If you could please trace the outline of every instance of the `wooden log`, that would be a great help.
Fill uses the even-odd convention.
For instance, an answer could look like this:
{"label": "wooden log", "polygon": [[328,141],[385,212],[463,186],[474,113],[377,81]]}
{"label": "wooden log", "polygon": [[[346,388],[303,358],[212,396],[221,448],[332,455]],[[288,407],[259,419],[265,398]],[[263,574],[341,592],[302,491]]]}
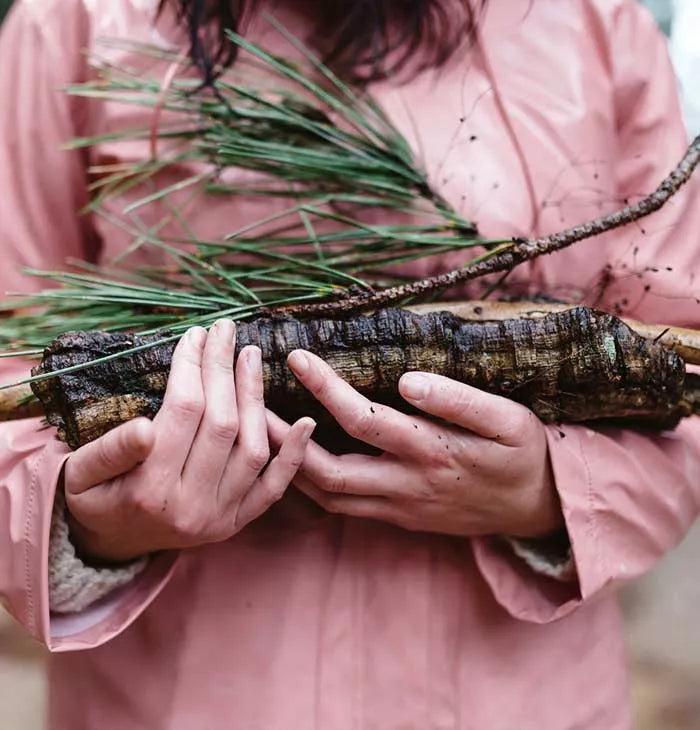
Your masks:
{"label": "wooden log", "polygon": [[[616,317],[580,307],[539,317],[480,322],[466,321],[447,311],[421,315],[398,309],[381,309],[371,315],[304,321],[289,317],[267,318],[237,325],[237,353],[248,343],[262,348],[266,401],[271,409],[290,419],[306,413],[327,422],[318,404],[297,381],[285,363],[291,350],[302,347],[320,355],[346,380],[372,400],[409,410],[397,394],[397,382],[404,372],[414,370],[433,371],[528,405],[544,422],[604,421],[656,428],[670,428],[693,411],[693,402],[684,394],[685,364],[680,356],[659,343],[639,336]],[[74,448],[94,439],[120,423],[140,415],[153,416],[159,409],[167,380],[174,343],[167,343],[32,384],[45,409],[48,422],[57,427],[59,436]],[[155,341],[126,334],[84,333],[65,334],[47,348],[43,362],[33,372],[44,374]]]}

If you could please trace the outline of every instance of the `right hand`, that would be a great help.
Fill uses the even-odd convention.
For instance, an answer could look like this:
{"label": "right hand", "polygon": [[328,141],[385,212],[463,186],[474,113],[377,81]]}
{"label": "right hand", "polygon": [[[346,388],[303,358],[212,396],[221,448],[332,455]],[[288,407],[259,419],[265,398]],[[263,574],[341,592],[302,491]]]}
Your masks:
{"label": "right hand", "polygon": [[104,561],[124,561],[159,550],[185,548],[228,539],[261,514],[283,495],[303,460],[307,443],[316,424],[308,417],[297,421],[274,459],[267,465],[270,456],[263,391],[261,353],[257,347],[244,347],[234,369],[235,325],[229,320],[219,320],[208,333],[200,327],[189,330],[175,348],[163,404],[153,421],[141,418],[127,422],[74,452],[65,463],[64,480],[72,539],[81,554]]}

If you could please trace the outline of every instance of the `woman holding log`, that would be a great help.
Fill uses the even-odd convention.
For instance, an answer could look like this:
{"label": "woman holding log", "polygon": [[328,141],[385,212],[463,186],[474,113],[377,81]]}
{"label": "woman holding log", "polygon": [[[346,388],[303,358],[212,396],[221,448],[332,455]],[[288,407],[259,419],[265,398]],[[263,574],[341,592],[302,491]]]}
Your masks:
{"label": "woman holding log", "polygon": [[[690,418],[669,435],[576,426],[545,427],[526,408],[441,377],[409,372],[399,384],[404,401],[440,421],[400,413],[365,400],[311,353],[295,352],[288,365],[350,435],[382,451],[382,456],[333,455],[312,441],[310,418],[290,425],[263,408],[259,351],[248,347],[231,369],[234,327],[224,319],[209,331],[190,330],[176,350],[163,406],[153,421],[134,420],[71,454],[35,421],[3,425],[0,459],[0,595],[17,620],[51,649],[51,728],[62,728],[529,728],[629,728],[630,724],[619,612],[612,586],[647,571],[684,536],[700,506],[700,426]],[[528,236],[578,222],[654,188],[686,145],[671,69],[652,19],[632,1],[491,0],[485,13],[450,0],[417,0],[400,5],[377,0],[365,3],[275,2],[273,13],[299,36],[314,44],[344,76],[362,76],[404,133],[420,147],[441,194],[496,235]],[[100,35],[189,47],[206,82],[215,62],[233,62],[215,28],[238,25],[250,37],[284,55],[294,53],[262,20],[263,3],[251,5],[241,26],[241,3],[211,2],[205,19],[199,2],[18,0],[0,40],[0,172],[7,201],[1,227],[4,290],[27,290],[19,266],[50,268],[71,256],[101,262],[123,253],[131,242],[105,218],[78,215],[87,200],[87,168],[146,157],[148,147],[105,141],[85,155],[60,148],[71,137],[113,131],[147,118],[147,111],[72,99],[57,90],[88,75],[84,53]],[[511,293],[587,294],[598,306],[652,321],[697,327],[700,317],[693,277],[700,263],[698,181],[641,229],[627,230],[520,268],[508,279]],[[212,240],[232,216],[244,223],[261,214],[244,203],[203,199],[187,224],[204,239]],[[144,60],[116,47],[108,61],[137,68]],[[155,204],[143,214],[146,227],[156,224],[164,212]],[[121,211],[136,193],[128,190],[111,205]]]}

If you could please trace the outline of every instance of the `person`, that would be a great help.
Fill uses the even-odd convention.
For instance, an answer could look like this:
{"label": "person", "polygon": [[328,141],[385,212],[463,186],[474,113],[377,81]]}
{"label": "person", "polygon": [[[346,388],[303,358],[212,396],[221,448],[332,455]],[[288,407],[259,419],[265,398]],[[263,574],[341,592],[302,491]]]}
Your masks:
{"label": "person", "polygon": [[[178,344],[162,410],[153,421],[135,420],[72,454],[35,420],[2,425],[0,432],[0,596],[19,622],[50,650],[50,727],[54,730],[216,728],[277,729],[424,728],[621,730],[631,728],[624,644],[615,587],[647,571],[683,537],[700,505],[700,423],[690,418],[668,433],[579,425],[544,426],[524,407],[437,376],[409,372],[400,384],[402,398],[439,421],[372,406],[310,353],[295,352],[289,366],[348,432],[382,449],[382,456],[332,455],[314,443],[308,418],[291,426],[263,409],[259,351],[250,347],[231,370],[233,326],[224,319],[209,332],[193,329]],[[633,0],[490,0],[484,10],[446,1],[305,3],[288,1],[271,5],[276,18],[299,37],[312,41],[347,76],[360,66],[373,93],[422,158],[440,192],[487,235],[528,236],[551,232],[600,214],[652,190],[679,160],[687,143],[666,50],[649,14]],[[59,268],[70,256],[103,263],[129,249],[129,235],[109,222],[140,194],[129,190],[105,203],[104,215],[79,215],[89,199],[87,174],[148,156],[148,143],[111,141],[108,135],[86,154],[62,146],[72,138],[150,125],[148,109],[67,96],[61,87],[89,78],[88,55],[162,79],[166,68],[123,44],[97,45],[102,36],[188,49],[200,60],[236,61],[218,50],[215,15],[230,26],[239,21],[240,4],[212,3],[204,27],[198,2],[18,0],[3,28],[0,49],[0,174],[4,195],[2,223],[2,289],[26,291],[41,284],[21,274],[20,267]],[[695,179],[659,213],[644,222],[520,267],[507,280],[508,294],[564,296],[651,322],[695,326],[700,322],[695,275],[700,265],[698,183]],[[260,202],[204,197],[185,210],[189,227],[206,240],[261,216]],[[295,53],[264,20],[262,3],[248,7],[245,35],[285,56]],[[156,225],[166,211],[157,202],[138,212],[140,226]],[[149,262],[147,251],[138,248],[126,259],[134,266]],[[6,381],[27,365],[14,363],[2,371]],[[165,185],[183,171],[169,170],[156,183]],[[452,268],[460,258],[448,255],[439,266]]]}

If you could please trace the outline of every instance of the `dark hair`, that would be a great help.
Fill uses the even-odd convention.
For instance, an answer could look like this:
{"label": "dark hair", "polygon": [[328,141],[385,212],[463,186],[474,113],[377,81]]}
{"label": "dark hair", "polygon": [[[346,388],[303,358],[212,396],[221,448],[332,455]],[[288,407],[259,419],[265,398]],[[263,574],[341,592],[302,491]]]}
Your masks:
{"label": "dark hair", "polygon": [[[313,0],[311,4],[317,22],[310,41],[322,55],[325,62],[341,75],[355,81],[372,81],[409,69],[413,73],[432,67],[440,67],[475,30],[478,14],[487,0],[331,0]],[[160,11],[167,3],[174,3],[178,14],[189,34],[191,56],[202,74],[205,83],[211,83],[218,69],[230,65],[236,58],[236,48],[226,37],[225,30],[229,29],[240,32],[243,19],[255,0],[160,0]]]}

